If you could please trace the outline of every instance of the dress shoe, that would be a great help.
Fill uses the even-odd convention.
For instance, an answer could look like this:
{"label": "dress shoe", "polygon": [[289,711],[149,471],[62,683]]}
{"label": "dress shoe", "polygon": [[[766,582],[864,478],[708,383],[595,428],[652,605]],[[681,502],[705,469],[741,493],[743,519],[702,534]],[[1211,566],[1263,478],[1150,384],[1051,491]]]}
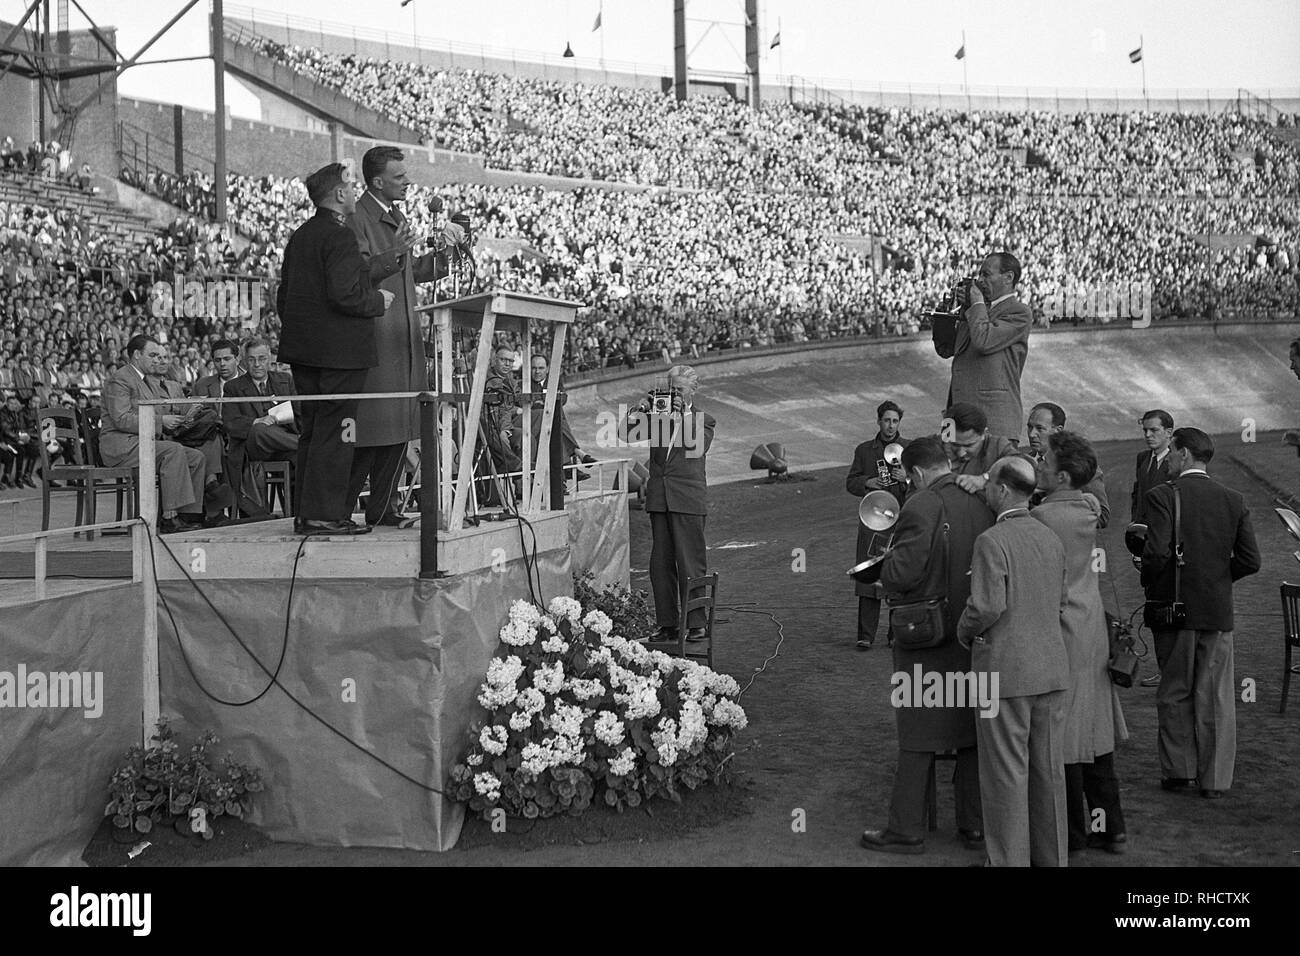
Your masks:
{"label": "dress shoe", "polygon": [[364,525],[358,525],[350,520],[344,521],[336,521],[314,520],[310,519],[303,521],[300,533],[310,535],[327,535],[352,536],[369,533],[371,529]]}
{"label": "dress shoe", "polygon": [[874,643],[870,641],[858,640],[855,645],[858,650],[870,650]]}
{"label": "dress shoe", "polygon": [[1163,778],[1161,781],[1161,788],[1166,791],[1181,791],[1195,788],[1196,782],[1195,778]]}
{"label": "dress shoe", "polygon": [[972,850],[984,850],[986,845],[983,832],[980,830],[965,830],[959,829],[958,834],[965,847]]}
{"label": "dress shoe", "polygon": [[1110,835],[1102,833],[1093,833],[1088,836],[1088,847],[1092,849],[1100,849],[1113,854],[1121,855],[1127,851],[1127,838],[1125,833]]}
{"label": "dress shoe", "polygon": [[652,643],[676,643],[679,638],[679,631],[674,627],[661,627],[648,639]]}
{"label": "dress shoe", "polygon": [[1202,798],[1215,800],[1224,798],[1225,792],[1226,791],[1214,789],[1203,789],[1199,792]]}
{"label": "dress shoe", "polygon": [[861,845],[865,848],[882,852],[911,855],[916,855],[924,852],[924,838],[903,836],[887,830],[865,830],[861,837]]}
{"label": "dress shoe", "polygon": [[229,485],[223,482],[209,482],[205,489],[204,500],[205,509],[210,512],[221,511],[234,505],[234,495]]}
{"label": "dress shoe", "polygon": [[374,522],[367,521],[367,525],[371,527],[403,527],[406,523],[408,519],[400,515],[390,513],[382,516],[378,521]]}
{"label": "dress shoe", "polygon": [[194,526],[186,522],[181,521],[176,518],[161,518],[157,523],[157,533],[160,535],[168,535],[188,531]]}
{"label": "dress shoe", "polygon": [[1157,673],[1140,681],[1140,686],[1145,687],[1155,687],[1159,685],[1162,677]]}
{"label": "dress shoe", "polygon": [[705,641],[708,638],[707,629],[703,627],[697,627],[688,629],[685,639],[688,642],[696,643]]}

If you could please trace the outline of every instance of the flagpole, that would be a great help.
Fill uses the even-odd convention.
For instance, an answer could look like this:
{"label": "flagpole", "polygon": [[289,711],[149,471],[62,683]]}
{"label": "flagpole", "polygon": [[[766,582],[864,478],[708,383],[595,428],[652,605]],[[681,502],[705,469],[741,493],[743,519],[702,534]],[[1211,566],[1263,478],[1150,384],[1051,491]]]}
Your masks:
{"label": "flagpole", "polygon": [[963,29],[962,34],[962,47],[963,55],[962,59],[963,69],[963,84],[964,92],[967,104],[967,113],[971,113],[971,105],[968,78],[968,68],[967,63],[969,55],[966,46],[965,34]]}
{"label": "flagpole", "polygon": [[1140,33],[1139,49],[1141,52],[1141,60],[1143,91],[1144,107],[1149,112],[1149,103],[1147,89],[1147,84],[1145,68],[1145,54],[1144,39]]}
{"label": "flagpole", "polygon": [[605,70],[605,50],[604,35],[603,8],[603,1],[599,4],[598,17],[600,24],[600,49],[601,69]]}
{"label": "flagpole", "polygon": [[[780,74],[785,77],[783,62],[783,46],[778,43],[778,58]],[[777,37],[780,38],[781,32],[781,20],[778,16],[778,24]],[[786,79],[787,85],[789,82],[788,77]]]}

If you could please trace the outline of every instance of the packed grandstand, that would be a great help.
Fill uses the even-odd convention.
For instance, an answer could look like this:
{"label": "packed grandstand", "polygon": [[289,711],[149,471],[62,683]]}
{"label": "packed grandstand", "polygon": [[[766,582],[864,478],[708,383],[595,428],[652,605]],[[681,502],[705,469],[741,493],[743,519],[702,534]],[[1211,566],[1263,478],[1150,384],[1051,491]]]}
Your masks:
{"label": "packed grandstand", "polygon": [[[1290,115],[1263,120],[1237,114],[992,112],[775,103],[756,111],[722,97],[699,96],[680,103],[655,91],[376,61],[262,40],[259,52],[388,116],[431,145],[481,155],[489,168],[590,180],[574,189],[470,184],[438,188],[450,209],[467,209],[482,240],[476,257],[479,283],[583,302],[567,364],[570,372],[636,363],[639,359],[848,336],[911,334],[922,330],[922,314],[990,248],[1008,248],[1026,263],[1022,294],[1042,324],[1081,319],[1050,304],[1100,288],[1148,287],[1154,318],[1294,318],[1300,310],[1300,155]],[[183,213],[166,230],[104,229],[104,212],[74,154],[52,167],[45,144],[7,156],[0,179],[0,241],[7,251],[0,290],[5,358],[0,387],[20,398],[94,396],[131,334],[148,330],[166,341],[183,384],[205,374],[210,341],[247,332],[237,321],[152,316],[148,292],[157,279],[239,276],[275,280],[286,237],[310,212],[302,182],[241,171],[229,175],[229,236],[215,223],[212,176],[197,170],[181,176],[123,165],[121,179],[174,205]],[[415,187],[406,208],[416,227],[428,227],[428,187]],[[273,297],[266,295],[260,330],[274,338]],[[609,181],[645,188],[612,191]]]}

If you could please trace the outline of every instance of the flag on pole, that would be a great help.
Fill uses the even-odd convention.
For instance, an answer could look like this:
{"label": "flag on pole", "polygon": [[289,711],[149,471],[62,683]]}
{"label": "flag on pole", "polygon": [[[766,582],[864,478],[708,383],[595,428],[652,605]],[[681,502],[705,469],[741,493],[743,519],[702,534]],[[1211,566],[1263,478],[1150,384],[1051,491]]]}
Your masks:
{"label": "flag on pole", "polygon": [[592,33],[600,29],[602,25],[602,18],[603,10],[599,11],[596,17],[592,28]]}
{"label": "flag on pole", "polygon": [[963,60],[966,55],[965,45],[963,41],[963,43],[955,55],[955,59],[959,60]]}
{"label": "flag on pole", "polygon": [[1137,63],[1143,60],[1143,51],[1142,46],[1140,46],[1129,53],[1129,58],[1131,63]]}
{"label": "flag on pole", "polygon": [[770,44],[769,49],[773,49],[780,45],[780,34],[779,30],[774,36]]}

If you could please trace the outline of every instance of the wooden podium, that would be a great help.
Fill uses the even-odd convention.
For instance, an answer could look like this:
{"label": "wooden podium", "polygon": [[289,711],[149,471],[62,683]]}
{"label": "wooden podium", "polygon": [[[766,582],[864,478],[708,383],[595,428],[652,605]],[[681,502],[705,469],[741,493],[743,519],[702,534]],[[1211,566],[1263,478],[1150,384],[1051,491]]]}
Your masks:
{"label": "wooden podium", "polygon": [[482,419],[485,387],[496,331],[516,332],[521,339],[526,364],[532,353],[532,323],[549,323],[554,329],[538,445],[540,462],[532,462],[532,417],[526,408],[522,418],[521,456],[522,460],[521,492],[517,510],[524,515],[550,509],[549,456],[543,452],[549,448],[568,326],[573,322],[580,304],[540,296],[496,290],[420,307],[418,311],[431,313],[437,391],[448,392],[454,377],[455,332],[477,332],[476,359],[470,380],[461,447],[456,458],[455,434],[457,409],[444,402],[439,411],[439,529],[454,533],[462,530],[473,487],[473,467],[479,448],[479,426]]}

